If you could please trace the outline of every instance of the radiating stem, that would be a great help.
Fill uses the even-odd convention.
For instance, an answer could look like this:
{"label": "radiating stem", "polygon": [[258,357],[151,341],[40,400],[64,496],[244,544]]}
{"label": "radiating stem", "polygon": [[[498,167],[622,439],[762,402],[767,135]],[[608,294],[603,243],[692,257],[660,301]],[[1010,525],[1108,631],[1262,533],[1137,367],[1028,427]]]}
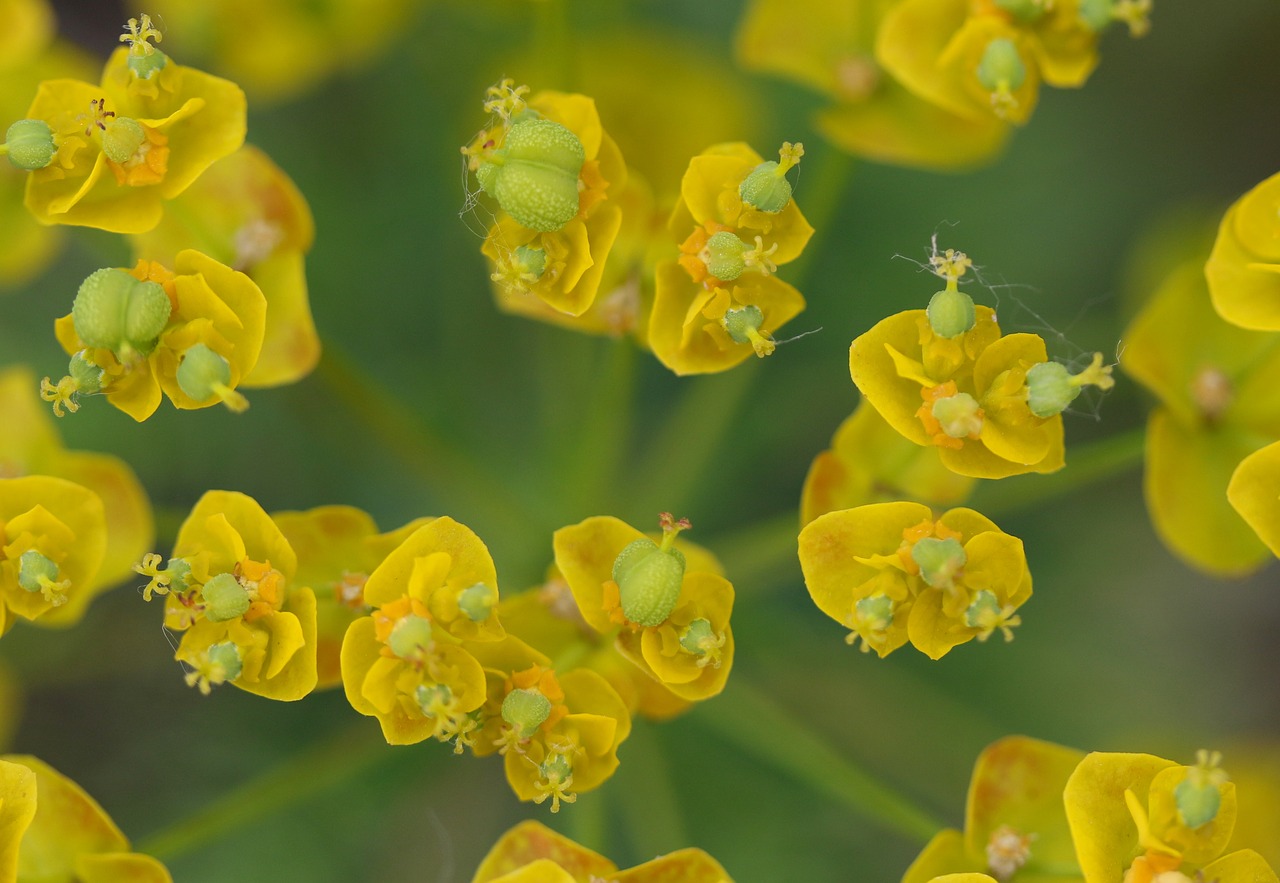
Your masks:
{"label": "radiating stem", "polygon": [[631,847],[635,855],[649,857],[664,854],[690,845],[685,834],[679,798],[673,784],[657,725],[639,719],[621,749],[625,762],[620,765],[609,793],[618,804]]}

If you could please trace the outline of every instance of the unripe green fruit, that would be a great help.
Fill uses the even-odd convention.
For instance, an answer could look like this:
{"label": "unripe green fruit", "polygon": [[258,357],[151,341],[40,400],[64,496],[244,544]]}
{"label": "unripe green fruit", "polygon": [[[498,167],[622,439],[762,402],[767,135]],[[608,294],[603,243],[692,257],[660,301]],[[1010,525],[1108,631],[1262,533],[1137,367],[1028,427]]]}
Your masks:
{"label": "unripe green fruit", "polygon": [[168,58],[164,53],[152,46],[151,51],[141,54],[130,53],[127,60],[127,65],[136,77],[143,79],[149,79],[152,74],[164,68],[168,62]]}
{"label": "unripe green fruit", "polygon": [[26,591],[34,593],[41,590],[44,580],[55,582],[59,574],[59,569],[56,563],[36,550],[30,548],[19,557],[18,585]]}
{"label": "unripe green fruit", "polygon": [[501,713],[504,720],[515,728],[519,737],[524,739],[530,738],[549,716],[552,709],[552,702],[537,689],[514,689],[503,700]]}
{"label": "unripe green fruit", "polygon": [[524,227],[542,232],[553,232],[560,229],[577,215],[579,208],[579,174],[585,160],[584,148],[577,136],[564,126],[546,119],[530,118],[520,120],[511,126],[501,147],[485,158],[476,173],[483,190],[496,199],[503,210]]}
{"label": "unripe green fruit", "polygon": [[217,387],[228,387],[231,380],[230,362],[203,343],[197,343],[186,350],[176,373],[176,378],[181,391],[197,402],[206,402],[219,394]]}
{"label": "unripe green fruit", "polygon": [[731,281],[737,279],[744,272],[746,265],[742,255],[750,248],[745,242],[732,232],[721,231],[710,236],[703,251],[704,258],[709,274],[723,281]]}
{"label": "unripe green fruit", "polygon": [[935,293],[931,299],[927,308],[927,316],[931,328],[936,335],[943,338],[955,338],[971,330],[976,325],[976,310],[972,298],[957,289],[948,288]]}
{"label": "unripe green fruit", "polygon": [[23,119],[13,123],[6,132],[6,142],[10,164],[20,169],[31,171],[46,168],[52,161],[57,151],[51,128],[45,120],[33,119]]}
{"label": "unripe green fruit", "polygon": [[212,669],[221,669],[225,681],[232,681],[239,677],[242,672],[242,661],[239,649],[235,643],[228,641],[212,644],[207,651],[207,656]]}
{"label": "unripe green fruit", "polygon": [[72,316],[76,334],[90,347],[109,349],[119,357],[133,350],[148,352],[167,324],[171,314],[171,303],[162,286],[154,282],[139,280],[124,270],[108,268],[95,271],[82,283],[73,304]]}
{"label": "unripe green fruit", "polygon": [[982,86],[989,91],[995,92],[1004,84],[1009,91],[1015,91],[1024,84],[1026,76],[1026,67],[1014,42],[1006,38],[995,38],[987,46],[977,68],[977,77]]}
{"label": "unripe green fruit", "polygon": [[125,117],[115,117],[102,132],[102,150],[109,160],[121,164],[128,162],[137,152],[146,139],[145,131],[142,125],[135,120]]}
{"label": "unripe green fruit", "polygon": [[739,186],[739,195],[744,203],[760,211],[771,214],[779,212],[790,202],[792,195],[792,187],[785,174],[779,173],[779,163],[771,160],[758,165]]}
{"label": "unripe green fruit", "polygon": [[200,592],[205,604],[204,614],[207,619],[214,622],[226,621],[243,615],[249,608],[251,601],[246,590],[231,573],[223,573],[215,576],[205,583]]}
{"label": "unripe green fruit", "polygon": [[1051,361],[1033,365],[1028,371],[1026,377],[1029,410],[1037,417],[1046,418],[1059,414],[1069,406],[1080,393],[1080,387],[1071,383],[1071,375],[1066,367],[1060,363]]}
{"label": "unripe green fruit", "polygon": [[615,560],[612,573],[613,579],[618,585],[622,612],[630,622],[643,626],[657,626],[666,620],[678,601],[685,571],[685,560],[683,554],[674,548],[663,550],[649,539],[639,539],[626,546]]}

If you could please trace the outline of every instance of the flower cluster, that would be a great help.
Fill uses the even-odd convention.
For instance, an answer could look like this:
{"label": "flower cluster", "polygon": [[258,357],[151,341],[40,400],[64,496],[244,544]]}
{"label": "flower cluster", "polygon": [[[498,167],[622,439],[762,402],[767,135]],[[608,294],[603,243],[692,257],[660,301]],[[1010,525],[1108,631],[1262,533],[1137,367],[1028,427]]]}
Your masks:
{"label": "flower cluster", "polygon": [[1187,766],[1147,754],[1088,753],[1016,735],[994,743],[979,756],[970,786],[964,831],[944,830],[932,840],[904,875],[902,883],[996,883],[1051,879],[1103,883],[1186,883],[1196,880],[1215,880],[1221,883],[1274,883],[1278,876],[1259,853],[1232,840],[1237,816],[1236,789],[1220,766],[1217,752],[1200,751],[1195,765]]}
{"label": "flower cluster", "polygon": [[500,754],[509,783],[520,799],[550,803],[553,812],[612,776],[634,712],[664,718],[722,690],[732,664],[733,646],[729,623],[734,591],[709,553],[674,539],[687,524],[665,516],[660,544],[613,518],[595,518],[557,532],[554,543],[562,590],[547,587],[503,601],[489,548],[470,529],[448,517],[419,519],[385,535],[360,510],[338,506],[270,515],[243,493],[209,491],[181,527],[171,558],[148,554],[135,569],[150,579],[143,596],[165,595],[165,627],[183,634],[174,656],[188,666],[187,682],[206,694],[224,682],[272,699],[293,700],[340,682],[354,710],[377,719],[389,744],[413,744],[430,738],[482,756]]}
{"label": "flower cluster", "polygon": [[884,162],[943,169],[970,166],[993,157],[1005,142],[1010,124],[1025,124],[1035,107],[1040,83],[1062,88],[1080,88],[1096,66],[1098,37],[1115,22],[1125,22],[1134,37],[1147,33],[1152,0],[904,0],[895,4],[864,0],[838,4],[812,0],[753,0],[736,36],[738,56],[746,67],[772,72],[823,93],[835,104],[818,115],[817,126],[828,139],[844,150]]}

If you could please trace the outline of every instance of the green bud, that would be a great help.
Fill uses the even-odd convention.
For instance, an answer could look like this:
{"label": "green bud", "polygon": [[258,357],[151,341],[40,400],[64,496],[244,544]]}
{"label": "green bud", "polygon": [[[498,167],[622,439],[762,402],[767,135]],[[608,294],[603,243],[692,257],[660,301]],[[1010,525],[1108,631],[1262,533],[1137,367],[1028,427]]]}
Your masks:
{"label": "green bud", "polygon": [[73,323],[78,336],[90,347],[109,349],[120,358],[133,351],[149,352],[170,319],[171,303],[162,286],[154,282],[138,280],[123,269],[109,268],[95,271],[80,286],[72,308]]}
{"label": "green bud", "polygon": [[734,233],[727,231],[720,231],[709,237],[701,255],[711,275],[723,281],[731,281],[737,279],[744,272],[746,265],[743,255],[751,247]]}
{"label": "green bud", "polygon": [[1080,395],[1081,387],[1071,382],[1072,376],[1066,367],[1059,362],[1050,361],[1034,365],[1027,371],[1026,380],[1028,391],[1028,407],[1036,417],[1047,418],[1060,414]]}
{"label": "green bud", "polygon": [[473,622],[483,622],[489,618],[498,599],[496,590],[483,583],[477,583],[459,592],[458,605],[462,613]]}
{"label": "green bud", "polygon": [[997,6],[1009,13],[1018,20],[1025,23],[1035,22],[1043,16],[1047,10],[1046,0],[995,0]]}
{"label": "green bud", "polygon": [[1219,811],[1221,802],[1221,785],[1227,781],[1227,775],[1218,765],[1221,758],[1220,753],[1200,750],[1197,765],[1188,768],[1185,777],[1174,789],[1174,797],[1179,816],[1187,828],[1196,829],[1213,821]]}
{"label": "green bud", "polygon": [[955,338],[971,330],[976,325],[976,314],[974,302],[971,297],[956,288],[949,287],[934,294],[927,307],[927,317],[931,328],[936,335],[945,338]]}
{"label": "green bud", "polygon": [[503,210],[524,227],[542,232],[556,232],[574,218],[579,210],[578,177],[585,159],[585,151],[579,138],[566,127],[547,119],[527,118],[514,123],[510,128],[501,147],[483,156],[476,175],[483,190],[498,201]]}
{"label": "green bud", "polygon": [[125,117],[114,117],[102,133],[102,150],[109,160],[122,164],[132,159],[147,138],[142,125],[135,120]]}
{"label": "green bud", "polygon": [[104,372],[100,367],[86,358],[85,351],[80,351],[72,356],[69,362],[68,373],[74,381],[78,392],[84,394],[93,394],[101,391]]}
{"label": "green bud", "polygon": [[1113,8],[1113,0],[1079,0],[1077,15],[1087,27],[1097,32],[1105,31],[1114,21]]}
{"label": "green bud", "polygon": [[953,438],[969,438],[981,433],[985,419],[975,398],[967,393],[958,393],[955,395],[938,399],[932,405],[931,412],[945,434]]}
{"label": "green bud", "polygon": [[408,614],[400,619],[393,628],[387,643],[393,653],[402,658],[410,658],[416,656],[426,650],[432,642],[432,627],[429,619],[413,614]]}
{"label": "green bud", "polygon": [[708,647],[716,645],[719,637],[714,633],[710,621],[704,618],[699,618],[691,621],[680,638],[680,644],[683,650],[691,654],[699,656],[705,655]]}
{"label": "green bud", "polygon": [[30,549],[22,554],[19,559],[18,583],[21,588],[28,592],[39,592],[43,587],[44,581],[56,582],[59,574],[59,568],[53,561],[35,549]]}
{"label": "green bud", "polygon": [[171,592],[180,593],[186,592],[189,587],[188,582],[191,572],[190,564],[185,559],[177,558],[169,559],[165,568],[165,573],[170,576],[169,587]]}
{"label": "green bud", "polygon": [[153,73],[163,69],[169,61],[164,53],[151,45],[150,51],[142,54],[130,53],[127,60],[127,65],[134,75],[140,79],[149,79]]}
{"label": "green bud", "polygon": [[675,606],[680,594],[685,568],[684,554],[674,548],[663,549],[645,537],[631,543],[621,551],[615,560],[612,572],[613,580],[618,584],[623,615],[631,622],[643,626],[657,626],[666,620]]}
{"label": "green bud", "polygon": [[985,90],[997,92],[1003,84],[1010,92],[1015,91],[1023,85],[1026,75],[1026,67],[1015,44],[1009,38],[996,38],[989,42],[978,65],[977,78]]}
{"label": "green bud", "polygon": [[911,554],[914,561],[920,568],[920,577],[932,588],[949,588],[967,561],[965,550],[958,540],[951,538],[941,539],[933,537],[927,537],[917,541],[912,547]]}
{"label": "green bud", "polygon": [[48,123],[39,119],[23,119],[13,123],[7,130],[5,144],[10,163],[17,168],[30,171],[46,168],[52,161],[57,151],[52,130]]}
{"label": "green bud", "polygon": [[211,669],[221,669],[224,681],[232,681],[239,677],[242,672],[242,658],[239,648],[234,642],[224,641],[212,645],[208,648],[207,657]]}
{"label": "green bud", "polygon": [[792,188],[778,162],[770,160],[758,165],[741,184],[739,190],[740,197],[744,203],[760,211],[771,214],[779,212],[790,202],[792,195]]}
{"label": "green bud", "polygon": [[176,373],[176,378],[181,391],[196,402],[206,402],[218,395],[217,386],[228,387],[231,380],[230,364],[227,360],[203,343],[197,343],[186,350]]}
{"label": "green bud", "polygon": [[747,305],[742,307],[737,307],[727,310],[722,320],[723,326],[732,340],[737,343],[751,343],[751,338],[747,330],[758,331],[763,322],[763,313],[759,308],[753,305]]}
{"label": "green bud", "polygon": [[892,624],[894,613],[894,601],[883,593],[858,600],[855,605],[856,619],[859,623],[863,624],[871,631],[884,631]]}
{"label": "green bud", "polygon": [[522,273],[531,275],[537,278],[541,277],[545,271],[547,262],[546,250],[536,247],[521,245],[514,250],[514,263]]}
{"label": "green bud", "polygon": [[552,709],[552,702],[537,689],[515,689],[508,693],[502,704],[502,718],[514,728],[520,739],[531,738],[537,730],[548,718]]}
{"label": "green bud", "polygon": [[202,586],[201,593],[205,605],[204,614],[207,619],[214,622],[227,621],[243,615],[250,607],[251,600],[247,591],[231,573],[222,573],[213,577]]}

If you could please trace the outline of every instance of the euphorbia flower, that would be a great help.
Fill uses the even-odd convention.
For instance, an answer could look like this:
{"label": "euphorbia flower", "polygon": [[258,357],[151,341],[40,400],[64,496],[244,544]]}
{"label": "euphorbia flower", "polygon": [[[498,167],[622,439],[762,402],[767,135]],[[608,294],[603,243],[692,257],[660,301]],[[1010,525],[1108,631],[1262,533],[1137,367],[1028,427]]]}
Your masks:
{"label": "euphorbia flower", "polygon": [[88,883],[172,883],[172,877],[161,863],[150,856],[131,852],[128,840],[100,806],[79,786],[43,762],[31,756],[7,755],[0,757],[0,881],[53,881],[76,880]]}
{"label": "euphorbia flower", "polygon": [[692,569],[674,541],[677,534],[690,525],[662,514],[663,536],[658,543],[616,518],[602,515],[556,531],[553,542],[557,567],[563,575],[586,622],[599,633],[616,635],[618,651],[680,698],[697,702],[722,691],[732,665],[734,645],[729,621],[734,597],[733,586],[716,572]]}
{"label": "euphorbia flower", "polygon": [[212,163],[239,148],[245,135],[245,100],[242,90],[231,82],[174,63],[150,43],[158,34],[145,15],[124,38],[131,46],[118,48],[105,66],[99,86],[67,78],[43,82],[26,114],[28,120],[45,122],[55,151],[43,165],[30,164],[25,204],[41,223],[83,225],[123,233],[147,232],[161,220],[164,201],[181,194]]}
{"label": "euphorbia flower", "polygon": [[996,157],[1006,140],[1009,126],[991,115],[974,119],[927,101],[903,86],[874,56],[875,39],[885,17],[897,3],[892,0],[850,0],[836,4],[823,0],[756,0],[748,8],[737,32],[736,53],[744,67],[771,72],[821,92],[835,103],[817,115],[817,129],[842,150],[877,161],[930,168],[951,169],[975,165]]}
{"label": "euphorbia flower", "polygon": [[99,584],[98,575],[107,546],[107,527],[102,501],[95,492],[65,479],[39,475],[0,479],[0,633],[8,630],[19,617],[32,621],[73,602],[75,607],[56,624],[67,625],[79,619]]}
{"label": "euphorbia flower", "polygon": [[1058,883],[1078,883],[1081,878],[1062,800],[1063,787],[1085,754],[1081,751],[1022,736],[1010,736],[991,744],[979,756],[971,778],[966,806],[964,831],[946,829],[934,837],[908,869],[901,883],[920,883],[942,880],[952,883],[977,883],[983,881]]}
{"label": "euphorbia flower", "polygon": [[1218,575],[1245,575],[1270,557],[1267,547],[1232,508],[1226,494],[1232,475],[1244,458],[1280,436],[1280,410],[1276,406],[1280,380],[1280,339],[1274,334],[1245,330],[1223,321],[1212,308],[1199,262],[1193,261],[1174,269],[1124,334],[1125,347],[1122,367],[1160,400],[1148,419],[1144,487],[1148,510],[1158,535],[1171,550],[1192,565]]}
{"label": "euphorbia flower", "polygon": [[93,596],[133,575],[133,565],[153,544],[154,530],[151,506],[144,489],[131,468],[119,458],[103,453],[66,450],[51,418],[35,392],[38,386],[35,376],[24,367],[13,367],[0,372],[0,477],[9,478],[38,474],[64,479],[86,487],[102,500],[108,541],[98,577],[85,591],[69,596],[66,604],[46,612],[39,620],[42,624],[65,625],[77,622]]}
{"label": "euphorbia flower", "polygon": [[1064,789],[1065,807],[1085,883],[1137,883],[1188,883],[1199,879],[1230,883],[1274,883],[1278,877],[1262,857],[1248,848],[1222,855],[1231,838],[1237,812],[1235,787],[1218,766],[1219,755],[1202,750],[1195,766],[1184,766],[1148,754],[1094,753],[1087,756],[1074,771]]}
{"label": "euphorbia flower", "polygon": [[1280,557],[1280,441],[1265,447],[1244,458],[1234,471],[1227,489],[1227,497],[1230,504],[1274,554]]}
{"label": "euphorbia flower", "polygon": [[153,593],[165,595],[165,627],[183,633],[174,657],[190,666],[186,682],[207,694],[213,686],[228,682],[246,691],[278,700],[297,700],[310,693],[316,687],[316,598],[311,588],[295,583],[296,554],[280,530],[254,500],[241,493],[211,490],[203,495],[179,530],[172,556],[164,567],[160,555],[148,554],[135,569],[151,579],[143,594],[148,601]]}
{"label": "euphorbia flower", "polygon": [[271,513],[271,518],[297,555],[296,584],[310,586],[316,596],[317,614],[317,688],[328,688],[341,684],[340,650],[346,631],[355,620],[370,613],[371,609],[364,596],[364,588],[370,574],[411,534],[432,519],[420,518],[390,532],[380,533],[371,516],[354,507],[333,505],[309,510]]}
{"label": "euphorbia flower", "polygon": [[448,517],[436,519],[412,532],[369,576],[364,587],[364,601],[373,611],[350,624],[341,649],[342,680],[347,699],[360,714],[376,717],[389,744],[411,744],[433,737],[440,741],[451,741],[471,724],[470,714],[482,706],[487,695],[483,668],[468,648],[469,643],[499,641],[506,635],[496,613],[498,589],[494,564],[483,542],[472,531]]}
{"label": "euphorbia flower", "polygon": [[1280,173],[1260,183],[1234,203],[1222,219],[1214,246],[1205,268],[1210,293],[1214,306],[1224,320],[1245,328],[1272,331],[1280,330],[1280,191]]}
{"label": "euphorbia flower", "polygon": [[304,263],[314,238],[314,224],[308,203],[292,181],[262,150],[248,144],[213,165],[174,202],[174,208],[153,231],[131,237],[135,259],[150,259],[170,266],[180,251],[193,247],[252,279],[267,300],[264,339],[258,361],[240,384],[246,387],[268,387],[294,382],[311,372],[320,356],[320,345],[310,309]]}
{"label": "euphorbia flower", "polygon": [[947,469],[939,459],[938,448],[917,446],[895,431],[865,399],[835,432],[830,449],[819,454],[811,465],[803,487],[800,508],[802,526],[824,513],[874,503],[905,499],[942,506],[958,504],[968,496],[975,480]]}
{"label": "euphorbia flower", "polygon": [[105,393],[108,401],[141,423],[158,408],[163,392],[178,409],[197,409],[221,403],[239,412],[249,405],[236,388],[257,363],[265,332],[266,301],[257,285],[247,276],[195,251],[179,251],[171,270],[156,261],[140,260],[132,271],[109,267],[95,272],[82,283],[70,313],[55,321],[55,334],[70,358],[69,374],[55,384],[45,377],[40,392],[58,415],[78,410],[80,396]]}
{"label": "euphorbia flower", "polygon": [[1032,583],[1021,541],[1003,532],[992,522],[971,509],[952,509],[935,520],[927,505],[894,501],[828,513],[809,523],[799,534],[799,558],[810,595],[822,611],[851,630],[846,642],[862,642],[864,651],[874,649],[882,658],[908,641],[935,660],[974,637],[984,641],[998,630],[1010,641],[1013,627],[1021,623],[1015,611],[1032,595]]}

